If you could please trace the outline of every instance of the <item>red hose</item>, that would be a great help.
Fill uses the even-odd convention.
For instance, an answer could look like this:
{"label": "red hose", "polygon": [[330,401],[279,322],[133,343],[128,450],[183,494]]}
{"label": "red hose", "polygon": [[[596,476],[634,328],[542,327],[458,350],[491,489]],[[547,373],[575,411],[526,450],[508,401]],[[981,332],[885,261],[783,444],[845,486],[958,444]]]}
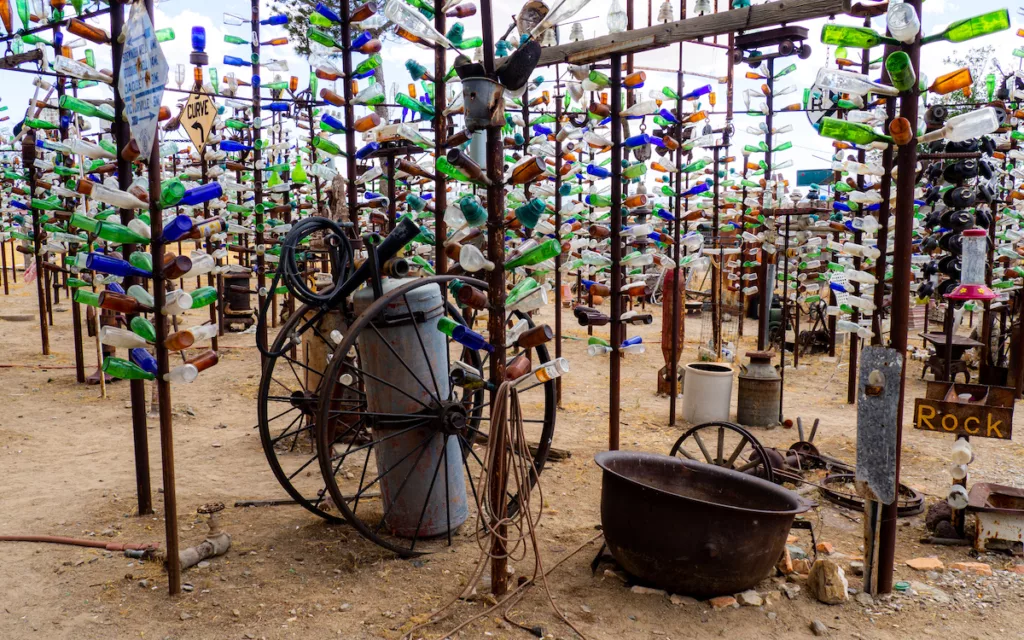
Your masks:
{"label": "red hose", "polygon": [[24,535],[20,536],[0,535],[0,541],[52,543],[104,549],[108,551],[143,550],[154,550],[159,548],[159,543],[142,543],[138,544],[132,543],[108,542],[59,536],[37,535]]}

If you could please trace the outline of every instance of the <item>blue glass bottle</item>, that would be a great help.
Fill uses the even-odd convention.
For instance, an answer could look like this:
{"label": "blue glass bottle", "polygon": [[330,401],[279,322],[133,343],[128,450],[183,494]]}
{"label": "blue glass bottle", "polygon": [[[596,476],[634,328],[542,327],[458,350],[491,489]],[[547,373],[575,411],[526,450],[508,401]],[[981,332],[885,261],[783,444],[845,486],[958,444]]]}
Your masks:
{"label": "blue glass bottle", "polygon": [[189,233],[193,227],[193,221],[189,216],[181,214],[176,216],[166,223],[162,231],[162,238],[164,242],[175,242]]}
{"label": "blue glass bottle", "polygon": [[194,206],[215,199],[220,198],[223,194],[223,190],[221,184],[217,182],[213,182],[188,189],[185,193],[179,203],[181,205]]}

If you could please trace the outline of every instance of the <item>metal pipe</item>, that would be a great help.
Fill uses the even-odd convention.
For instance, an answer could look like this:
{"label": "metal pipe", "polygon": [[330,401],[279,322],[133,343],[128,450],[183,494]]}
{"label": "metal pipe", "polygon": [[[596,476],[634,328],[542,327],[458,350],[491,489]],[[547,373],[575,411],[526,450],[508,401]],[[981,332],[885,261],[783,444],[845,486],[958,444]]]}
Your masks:
{"label": "metal pipe", "polygon": [[[448,127],[448,118],[442,115],[446,108],[446,49],[439,47],[435,49],[434,67],[435,89],[434,93],[435,115],[433,122],[435,138],[435,157],[440,158],[444,153],[447,141]],[[448,268],[448,258],[444,251],[444,244],[447,234],[447,228],[444,216],[447,206],[447,184],[445,176],[439,171],[435,170],[434,191],[435,215],[435,270],[438,275],[446,275]],[[444,11],[437,10],[434,15],[434,27],[440,33],[446,33],[446,16]]]}
{"label": "metal pipe", "polygon": [[[261,129],[253,127],[252,131],[254,200],[256,234],[254,240],[255,246],[264,245],[265,239],[263,231],[265,222],[263,212],[263,188],[262,171],[259,167],[262,157],[262,152],[257,143],[261,136]],[[258,60],[260,49],[260,35],[259,0],[251,0],[251,25],[253,30],[251,46],[251,52],[254,59]],[[266,261],[263,252],[257,252],[256,260],[257,291],[264,292],[266,288]],[[268,329],[265,322],[259,322],[257,326],[257,342],[261,347],[261,364],[266,361],[263,353],[268,345]],[[260,116],[262,107],[258,87],[253,87],[252,98],[254,118]],[[259,64],[255,61],[251,66],[252,75],[257,77],[260,72]],[[344,3],[344,10],[347,11],[347,3]]]}
{"label": "metal pipe", "polygon": [[[129,387],[130,395],[138,508],[138,516],[153,514],[150,476],[145,389],[145,380],[130,380]],[[116,161],[118,178],[118,187],[122,190],[127,190],[132,181],[131,163],[125,159],[122,152],[129,144],[131,137],[128,120],[123,117],[125,104],[117,83],[113,84],[115,117],[112,127],[117,153]],[[124,43],[117,38],[113,38],[111,51],[114,78],[120,76]],[[121,33],[124,26],[124,8],[118,4],[110,10],[110,27],[112,35]],[[135,216],[133,210],[119,209],[120,223],[127,226]],[[76,357],[81,348],[77,343],[82,334],[76,317],[75,321]],[[128,244],[123,247],[124,259],[137,249],[136,245]],[[126,287],[136,284],[143,284],[140,278],[130,277],[125,282]],[[63,95],[63,80],[57,79],[57,95]],[[66,129],[61,128],[61,139],[66,139]],[[134,315],[130,315],[126,318],[130,322]]]}
{"label": "metal pipe", "polygon": [[345,103],[343,108],[345,129],[345,139],[347,178],[347,194],[349,214],[349,221],[353,224],[352,231],[354,237],[359,238],[358,207],[356,188],[357,170],[355,154],[356,150],[354,123],[355,119],[354,114],[352,83],[353,68],[352,61],[350,13],[350,0],[340,0],[341,36],[343,49],[342,56],[344,78],[343,82]]}
{"label": "metal pipe", "polygon": [[[181,570],[179,562],[179,540],[174,460],[173,424],[170,383],[163,378],[169,370],[169,355],[165,342],[167,335],[167,317],[161,312],[166,300],[165,282],[163,270],[164,243],[162,237],[162,213],[158,196],[149,199],[149,212],[151,229],[152,273],[154,304],[154,325],[156,336],[155,348],[157,363],[156,385],[159,404],[159,416],[166,544],[166,562],[169,595],[178,595],[181,590]],[[150,152],[148,179],[149,194],[159,194],[161,189],[159,144],[154,144]],[[152,21],[154,12],[154,0],[145,0],[145,7]]]}
{"label": "metal pipe", "polygon": [[[671,308],[671,346],[668,366],[669,386],[669,426],[675,426],[677,416],[678,374],[681,346],[679,342],[679,325],[684,322],[681,313],[681,292],[685,286],[681,281],[682,271],[680,267],[681,254],[680,241],[681,235],[680,230],[682,214],[682,171],[675,171],[675,187],[673,237],[673,282]],[[676,72],[676,95],[683,95],[683,74],[681,70],[683,63],[683,46],[681,42],[678,46],[678,66],[680,70]],[[682,144],[677,146],[674,159],[676,167],[682,167]],[[675,117],[682,122],[682,101],[676,101]],[[685,2],[680,10],[685,15]],[[664,310],[664,290],[663,290],[662,302]]]}
{"label": "metal pipe", "polygon": [[621,392],[620,385],[621,380],[622,308],[621,292],[622,284],[622,271],[621,262],[622,252],[621,239],[622,215],[622,133],[621,115],[622,95],[622,72],[621,55],[611,55],[611,85],[610,89],[612,150],[611,155],[611,197],[610,226],[611,262],[610,271],[611,277],[610,290],[610,341],[612,349],[610,354],[609,413],[609,450],[619,450],[619,439]]}
{"label": "metal pipe", "polygon": [[[757,343],[758,351],[764,351],[768,349],[768,330],[770,319],[771,292],[774,288],[774,282],[768,282],[769,266],[769,259],[777,263],[776,259],[762,249],[762,258],[759,295],[758,334]],[[765,161],[767,168],[765,175],[766,181],[770,181],[772,176],[771,167],[772,155],[774,111],[774,58],[769,58],[767,62],[768,71],[766,80],[769,90],[766,100],[767,109],[766,120],[767,130],[765,140],[767,148],[765,152]],[[762,192],[762,206],[764,196],[768,195],[766,182],[766,190]],[[782,352],[784,356],[784,337]]]}
{"label": "metal pipe", "polygon": [[[555,218],[555,229],[556,241],[561,242],[561,233],[562,217],[561,213],[562,201],[561,187],[562,183],[562,146],[559,136],[561,131],[562,105],[562,94],[556,91],[555,96],[556,109],[555,134],[555,194],[554,198]],[[562,357],[562,275],[561,271],[562,263],[562,250],[554,257],[555,315],[555,353],[556,359]],[[562,392],[562,376],[556,377],[556,406],[561,406]],[[556,64],[556,77],[560,76],[559,68]]]}
{"label": "metal pipe", "polygon": [[[486,171],[491,183],[487,187],[487,237],[488,259],[496,265],[488,275],[488,331],[492,350],[489,375],[495,387],[491,394],[491,403],[495,402],[497,388],[505,379],[505,304],[504,205],[503,174],[504,154],[501,126],[486,128]],[[492,592],[498,597],[507,591],[507,558],[505,540],[506,525],[498,523],[491,547],[491,566]],[[480,0],[483,47],[483,66],[487,75],[493,77],[495,65],[492,2],[488,0]],[[503,463],[506,456],[500,455],[496,458],[503,462],[491,471],[491,503],[499,508],[501,513],[492,514],[493,521],[499,523],[504,520],[504,506],[507,502],[506,494],[507,474]],[[495,446],[498,451],[504,450],[505,429],[494,429]]]}
{"label": "metal pipe", "polygon": [[[900,148],[897,158],[897,190],[895,210],[895,246],[893,254],[893,288],[891,308],[891,347],[905,359],[907,348],[913,215],[913,204],[916,174],[917,148],[915,144],[909,144]],[[878,565],[878,593],[888,593],[892,591],[897,525],[897,499],[890,504],[883,505],[880,525]],[[895,483],[899,483],[906,373],[906,361],[901,370],[899,399],[896,415],[896,442]],[[919,88],[916,83],[910,90],[901,94],[900,105],[900,116],[915,124],[918,119]],[[903,48],[909,55],[915,74],[920,72],[920,33],[913,43]],[[922,0],[906,0],[920,16]]]}

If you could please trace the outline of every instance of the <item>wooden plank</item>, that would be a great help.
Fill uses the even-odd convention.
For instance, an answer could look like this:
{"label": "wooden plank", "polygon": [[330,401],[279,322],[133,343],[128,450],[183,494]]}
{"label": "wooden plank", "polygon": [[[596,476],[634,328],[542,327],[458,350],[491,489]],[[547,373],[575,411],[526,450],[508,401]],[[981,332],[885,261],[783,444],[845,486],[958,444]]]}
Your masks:
{"label": "wooden plank", "polygon": [[12,69],[27,62],[33,62],[42,60],[42,52],[37,49],[19,54],[13,54],[0,57],[0,69]]}
{"label": "wooden plank", "polygon": [[731,10],[604,36],[584,41],[568,43],[542,49],[538,67],[550,66],[559,63],[584,64],[606,59],[613,54],[633,54],[660,48],[671,44],[783,24],[845,13],[850,7],[850,0],[780,0],[742,9]]}

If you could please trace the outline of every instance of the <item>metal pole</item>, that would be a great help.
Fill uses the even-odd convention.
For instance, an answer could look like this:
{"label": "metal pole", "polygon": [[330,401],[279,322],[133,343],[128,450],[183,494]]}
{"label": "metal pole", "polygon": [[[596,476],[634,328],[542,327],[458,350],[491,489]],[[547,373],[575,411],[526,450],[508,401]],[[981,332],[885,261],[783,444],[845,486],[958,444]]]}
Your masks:
{"label": "metal pole", "polygon": [[[675,426],[677,416],[678,374],[681,346],[679,336],[680,325],[684,320],[681,315],[681,293],[685,286],[681,283],[682,271],[680,267],[681,253],[680,244],[682,219],[682,171],[675,171],[675,187],[673,237],[673,287],[671,293],[671,337],[670,360],[668,364],[669,386],[669,426]],[[678,46],[678,66],[680,71],[676,71],[676,94],[683,95],[683,75],[681,71],[683,63],[683,46],[681,42]],[[676,147],[675,162],[677,168],[682,166],[682,144]],[[676,120],[682,121],[682,101],[676,100]],[[685,2],[680,12],[685,16]],[[664,307],[664,291],[662,298]]]}
{"label": "metal pole", "polygon": [[[37,209],[31,206],[31,202],[35,195],[36,179],[36,170],[31,161],[23,165],[28,174],[29,190],[28,196],[33,228],[33,247],[34,265],[36,272],[37,293],[39,312],[40,331],[43,355],[50,355],[50,350],[45,301],[44,284],[43,285],[44,271],[41,267],[41,227]],[[23,148],[29,144],[34,147],[36,138],[35,133],[31,132],[22,140]],[[35,155],[33,147],[31,155]]]}
{"label": "metal pole", "polygon": [[[147,411],[144,380],[130,380],[129,386],[131,407],[138,508],[138,516],[153,514],[147,427]],[[117,152],[116,162],[119,188],[125,191],[131,185],[132,179],[131,163],[125,159],[122,152],[129,144],[131,137],[128,121],[123,117],[125,103],[116,82],[113,87],[115,120],[112,126]],[[115,37],[110,40],[114,79],[120,77],[124,43]],[[111,34],[121,34],[124,24],[124,11],[121,5],[111,6],[110,17]],[[133,211],[122,208],[119,212],[121,224],[127,225],[135,216]],[[123,247],[125,260],[137,248],[133,243]],[[131,277],[125,281],[125,287],[141,283],[139,278]],[[62,80],[58,79],[58,93],[62,94]],[[76,321],[76,333],[81,334]],[[62,128],[62,139],[67,136]],[[134,316],[127,317],[129,323]],[[159,173],[159,165],[154,169]],[[158,194],[160,190],[149,193]]]}
{"label": "metal pole", "polygon": [[[904,358],[907,350],[907,332],[910,290],[913,212],[917,157],[917,146],[912,143],[901,148],[897,156],[897,191],[895,213],[895,246],[893,254],[893,288],[891,308],[892,315],[890,336],[892,348]],[[896,540],[898,499],[882,507],[879,543],[878,593],[889,593],[892,589]],[[895,481],[897,487],[899,482],[906,372],[906,361],[901,368],[899,401],[896,416],[896,444]],[[919,88],[916,83],[909,91],[902,93],[900,101],[900,116],[915,124],[918,119],[918,106]],[[920,33],[913,43],[904,47],[910,58],[915,74],[920,72]],[[920,16],[922,0],[906,0]]]}
{"label": "metal pole", "polygon": [[[556,90],[555,95],[555,194],[554,198],[555,218],[555,229],[556,241],[561,243],[562,207],[562,196],[560,192],[562,181],[562,146],[559,136],[561,130],[562,108],[562,94]],[[555,356],[559,359],[562,355],[562,251],[554,257],[555,317]],[[561,406],[562,392],[562,381],[560,375],[556,380],[556,406]],[[556,78],[560,78],[560,69],[556,64]]]}
{"label": "metal pole", "polygon": [[620,385],[621,380],[622,308],[621,290],[622,286],[622,271],[621,264],[622,250],[620,233],[622,225],[622,128],[621,124],[622,98],[622,63],[621,56],[617,54],[610,57],[611,73],[610,101],[611,105],[611,194],[610,229],[611,258],[610,273],[610,341],[612,349],[610,356],[609,450],[619,450],[619,440],[621,392]]}
{"label": "metal pole", "polygon": [[[441,158],[447,145],[448,119],[442,114],[446,108],[446,83],[444,79],[446,72],[446,50],[438,46],[435,50],[435,63],[434,67],[435,89],[434,93],[435,113],[433,124],[435,139],[435,158]],[[434,193],[435,215],[435,270],[438,275],[444,275],[448,269],[448,259],[443,249],[447,234],[447,228],[444,216],[447,206],[447,183],[444,175],[435,169]],[[444,11],[438,10],[434,16],[434,28],[441,33],[446,33],[446,17]]]}
{"label": "metal pole", "polygon": [[[505,380],[505,327],[504,208],[503,170],[504,158],[501,128],[491,126],[486,129],[486,172],[491,183],[487,188],[487,237],[488,259],[495,263],[495,267],[488,275],[488,292],[489,302],[488,331],[493,351],[490,361],[490,378],[496,386]],[[497,597],[507,592],[507,554],[504,536],[507,526],[499,524],[491,548],[491,567],[492,591]],[[483,63],[486,74],[493,77],[494,67],[494,38],[491,0],[480,0],[483,47]],[[501,462],[496,469],[491,469],[491,503],[500,512],[491,515],[495,522],[504,521],[506,498],[507,471],[504,466],[505,455],[496,456]],[[498,451],[504,451],[504,430],[496,429],[492,434]]]}
{"label": "metal pole", "polygon": [[[169,355],[165,342],[167,335],[167,318],[162,312],[166,297],[163,267],[164,244],[162,238],[162,213],[158,197],[161,187],[159,145],[157,140],[150,151],[148,178],[149,193],[154,195],[149,202],[153,267],[154,324],[156,335],[155,349],[158,366],[156,381],[159,409],[166,545],[166,565],[168,576],[168,590],[170,595],[177,595],[181,590],[181,569],[179,557],[179,546],[174,462],[170,383],[163,378],[169,370]],[[145,5],[152,21],[154,12],[153,7],[154,0],[145,0]]]}
{"label": "metal pole", "polygon": [[[255,224],[256,232],[253,246],[264,246],[265,238],[263,231],[265,222],[263,211],[263,182],[261,165],[262,153],[259,142],[261,135],[261,129],[254,126],[252,130],[252,146]],[[253,30],[251,46],[251,53],[258,60],[260,49],[260,37],[259,0],[251,0],[251,26]],[[266,291],[266,263],[264,252],[260,251],[256,254],[257,291],[262,292]],[[252,104],[254,120],[261,117],[261,106],[260,87],[255,80],[252,84]],[[265,348],[268,344],[268,333],[266,323],[257,323],[257,343]],[[252,62],[251,70],[254,80],[259,77],[260,69],[258,62]],[[266,359],[261,353],[261,363]],[[347,13],[347,3],[343,4]],[[266,295],[272,295],[272,291]]]}
{"label": "metal pole", "polygon": [[342,50],[344,95],[345,103],[343,108],[345,129],[345,145],[347,176],[347,195],[349,214],[349,220],[353,223],[352,231],[355,238],[359,238],[358,206],[356,190],[357,171],[355,154],[356,150],[354,123],[354,112],[352,82],[353,68],[352,61],[350,11],[350,0],[340,0],[340,10],[343,52]]}
{"label": "metal pole", "polygon": [[[775,260],[772,255],[762,250],[761,255],[759,299],[757,351],[764,351],[768,349],[768,329],[770,321],[770,294],[774,289],[774,282],[768,282],[769,266],[769,260]],[[764,196],[767,195],[768,183],[771,179],[771,168],[773,136],[772,132],[773,126],[774,59],[770,57],[767,63],[767,76],[766,80],[769,90],[766,100],[767,109],[766,120],[767,130],[765,140],[767,148],[765,155],[765,161],[767,168],[765,173],[766,187],[762,194],[762,206]],[[785,327],[783,327],[783,353],[785,345]]]}

